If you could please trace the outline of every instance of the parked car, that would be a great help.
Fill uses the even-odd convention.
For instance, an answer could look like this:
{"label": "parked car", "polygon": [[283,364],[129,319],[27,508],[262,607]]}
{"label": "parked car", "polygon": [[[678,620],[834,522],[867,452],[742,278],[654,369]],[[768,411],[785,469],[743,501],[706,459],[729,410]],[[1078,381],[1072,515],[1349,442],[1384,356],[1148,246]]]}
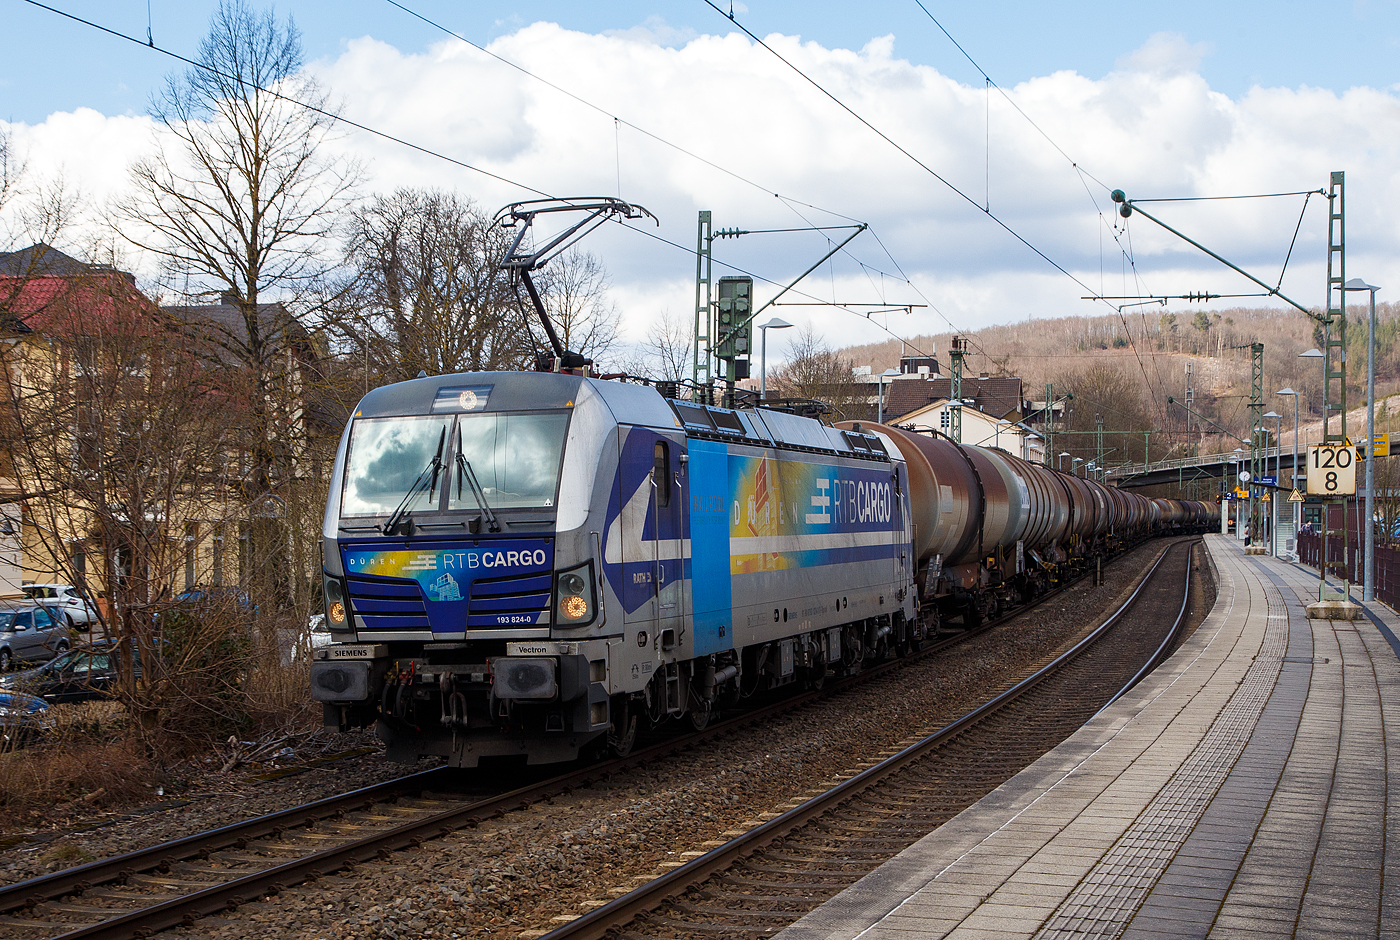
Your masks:
{"label": "parked car", "polygon": [[[118,666],[115,647],[109,643],[93,648],[83,648],[66,651],[42,666],[13,673],[0,678],[0,690],[11,690],[36,696],[48,703],[71,703],[101,698],[109,695],[116,684]],[[135,667],[139,676],[140,666],[138,661]]]}
{"label": "parked car", "polygon": [[30,605],[0,611],[0,672],[8,671],[17,662],[44,662],[69,649],[71,645],[69,629],[65,618],[44,606]]}
{"label": "parked car", "polygon": [[200,587],[187,590],[175,597],[175,604],[184,609],[203,610],[228,607],[237,610],[240,614],[255,615],[258,608],[251,600],[247,592],[238,588],[218,587]]}
{"label": "parked car", "polygon": [[21,587],[22,593],[35,603],[62,612],[70,626],[93,624],[99,620],[94,606],[83,598],[78,589],[71,585],[55,583],[44,584],[26,584]]}
{"label": "parked car", "polygon": [[0,691],[0,743],[7,749],[22,747],[38,735],[52,728],[53,724],[52,716],[48,714],[48,703],[38,697],[17,691]]}

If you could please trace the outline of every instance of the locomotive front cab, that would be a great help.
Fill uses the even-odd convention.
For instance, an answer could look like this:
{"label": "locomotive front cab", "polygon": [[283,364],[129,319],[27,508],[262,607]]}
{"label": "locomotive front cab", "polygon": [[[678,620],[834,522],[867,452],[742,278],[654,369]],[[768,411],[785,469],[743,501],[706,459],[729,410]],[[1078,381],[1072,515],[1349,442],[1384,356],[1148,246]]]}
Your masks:
{"label": "locomotive front cab", "polygon": [[[394,759],[410,761],[429,753],[443,755],[456,765],[473,766],[483,755],[528,753],[532,759],[566,759],[608,727],[606,642],[600,639],[608,617],[596,540],[587,527],[597,464],[609,438],[612,417],[587,380],[569,375],[489,373],[416,380],[375,390],[362,401],[341,441],[323,532],[326,615],[334,642],[318,652],[311,673],[312,697],[323,703],[327,727],[375,727]],[[555,754],[534,739],[553,740]]]}

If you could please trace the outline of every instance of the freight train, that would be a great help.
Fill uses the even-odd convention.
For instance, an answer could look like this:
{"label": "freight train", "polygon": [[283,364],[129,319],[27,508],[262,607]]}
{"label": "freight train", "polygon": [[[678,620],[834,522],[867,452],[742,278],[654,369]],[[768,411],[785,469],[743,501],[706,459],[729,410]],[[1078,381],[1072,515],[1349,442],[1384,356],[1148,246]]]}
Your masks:
{"label": "freight train", "polygon": [[332,643],[316,652],[310,688],[332,729],[375,727],[393,760],[439,755],[458,768],[503,755],[546,764],[598,752],[626,753],[641,728],[676,719],[700,727],[747,695],[785,685],[819,686],[828,676],[919,645],[955,619],[967,626],[1044,593],[1099,559],[1151,534],[1200,530],[1218,522],[1217,507],[1197,502],[1143,498],[985,448],[885,425],[847,423],[837,426],[771,408],[736,409],[665,398],[652,387],[571,374],[502,372],[426,377],[373,390],[359,404],[340,441],[323,529],[324,594]]}

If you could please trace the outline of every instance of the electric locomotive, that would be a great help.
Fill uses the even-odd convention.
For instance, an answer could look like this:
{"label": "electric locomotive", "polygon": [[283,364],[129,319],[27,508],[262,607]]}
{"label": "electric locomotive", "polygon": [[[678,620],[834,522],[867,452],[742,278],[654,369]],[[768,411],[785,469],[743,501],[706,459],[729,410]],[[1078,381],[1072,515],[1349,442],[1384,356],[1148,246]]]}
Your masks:
{"label": "electric locomotive", "polygon": [[519,755],[531,764],[564,761],[590,751],[630,749],[640,723],[679,718],[701,728],[715,710],[757,690],[793,683],[819,684],[831,671],[856,671],[866,656],[920,643],[906,462],[888,436],[775,411],[738,410],[664,398],[650,387],[563,373],[500,372],[427,377],[373,390],[360,402],[340,441],[323,529],[324,588],[333,643],[317,652],[310,683],[330,728],[375,727],[395,761],[439,754],[452,766],[473,767],[484,757]]}

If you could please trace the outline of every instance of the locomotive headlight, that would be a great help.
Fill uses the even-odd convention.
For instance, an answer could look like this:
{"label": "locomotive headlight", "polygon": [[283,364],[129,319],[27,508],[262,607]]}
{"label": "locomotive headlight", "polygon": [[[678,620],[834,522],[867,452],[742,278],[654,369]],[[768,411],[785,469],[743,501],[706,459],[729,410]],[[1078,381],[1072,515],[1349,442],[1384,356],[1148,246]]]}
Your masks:
{"label": "locomotive headlight", "polygon": [[344,587],[341,581],[337,578],[325,576],[323,582],[328,627],[333,630],[339,630],[346,629],[348,625],[348,613]]}
{"label": "locomotive headlight", "polygon": [[556,579],[556,599],[557,622],[561,625],[574,627],[587,625],[595,619],[596,604],[591,563],[586,563],[572,569],[559,573]]}

